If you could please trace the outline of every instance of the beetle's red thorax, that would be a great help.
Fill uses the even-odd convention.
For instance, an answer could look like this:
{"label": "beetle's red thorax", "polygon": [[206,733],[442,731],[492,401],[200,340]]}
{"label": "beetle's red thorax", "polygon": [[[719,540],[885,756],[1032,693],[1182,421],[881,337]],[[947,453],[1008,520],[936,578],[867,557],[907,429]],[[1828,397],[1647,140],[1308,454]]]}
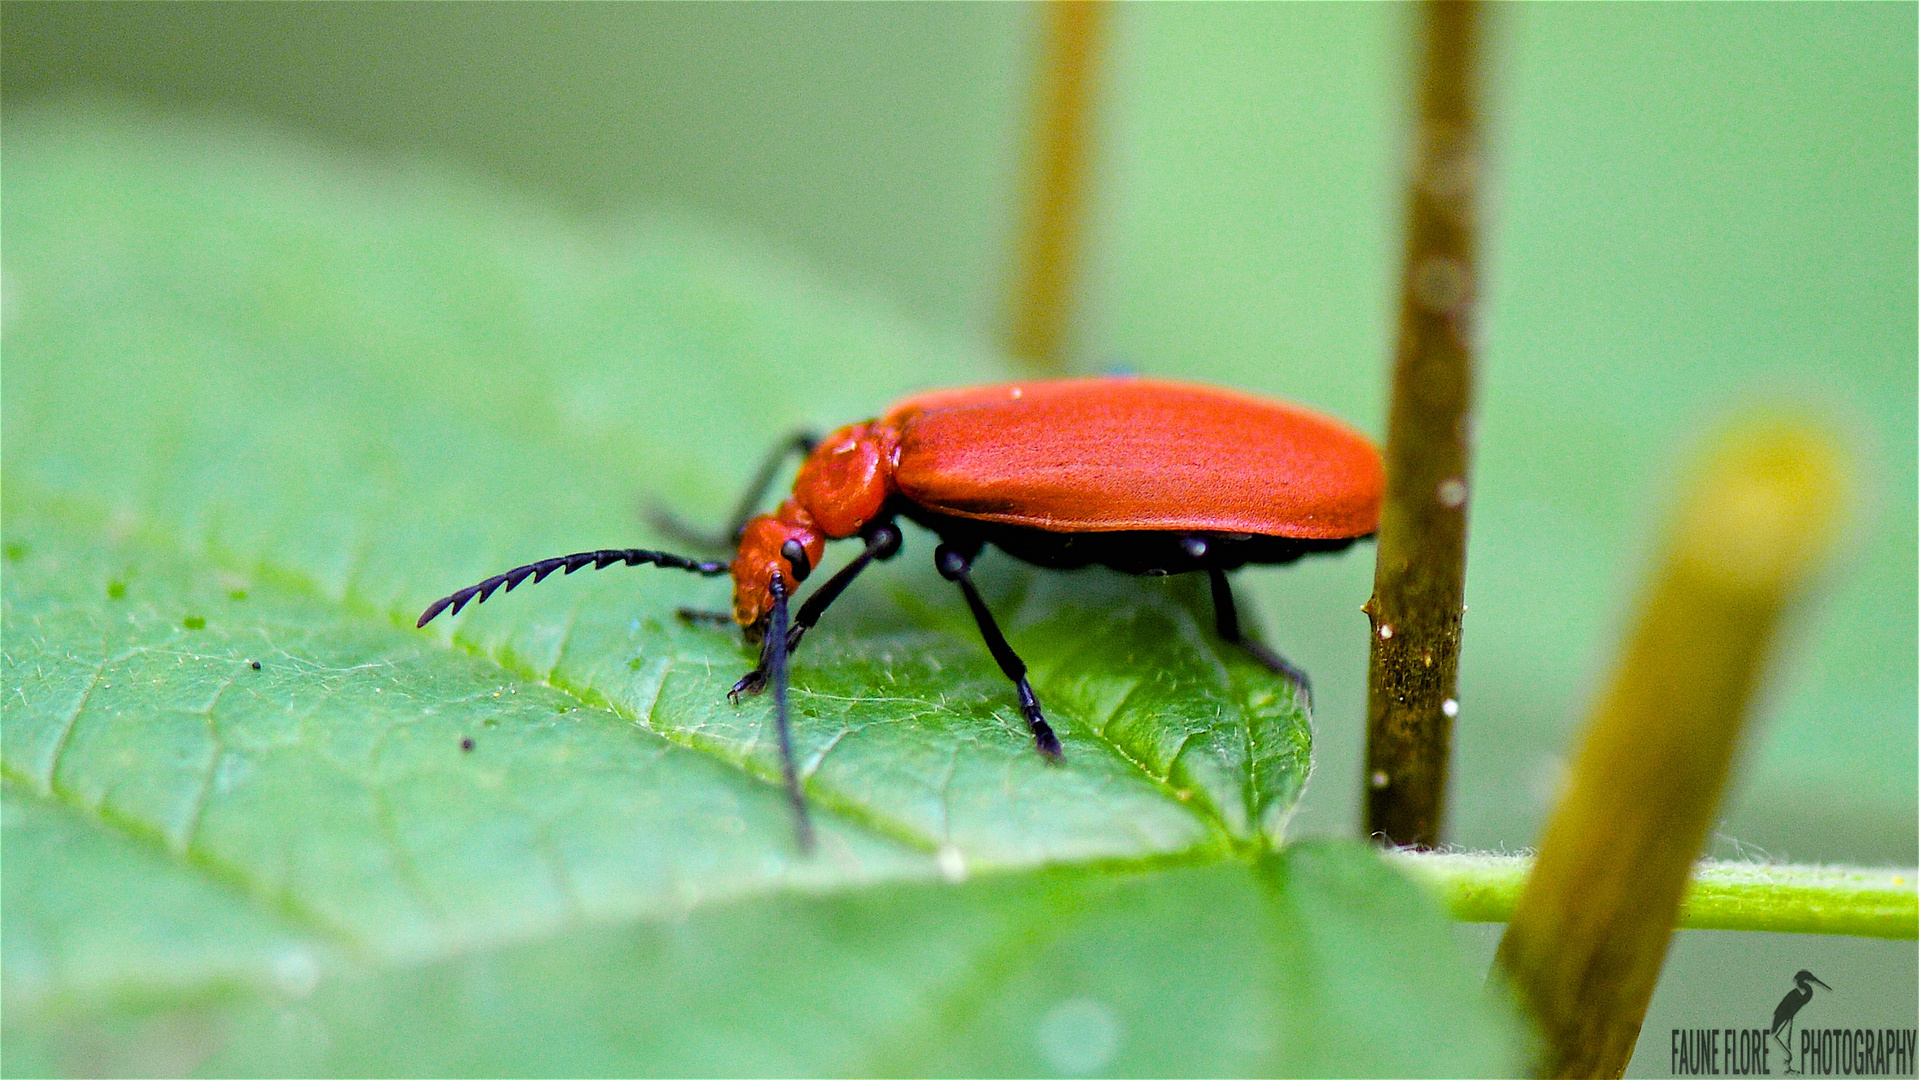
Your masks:
{"label": "beetle's red thorax", "polygon": [[898,437],[895,426],[877,420],[841,428],[820,442],[801,465],[793,489],[794,498],[807,511],[827,537],[836,539],[854,536],[879,513],[886,499],[895,491],[892,468]]}
{"label": "beetle's red thorax", "polygon": [[[879,513],[894,488],[892,475],[898,433],[892,425],[876,421],[840,428],[818,444],[801,465],[791,496],[773,513],[752,518],[743,532],[731,570],[735,582],[734,619],[752,635],[762,630],[772,607],[771,580],[776,571],[790,584],[803,580],[823,556],[824,540],[854,536]],[[781,551],[789,540],[799,543],[808,563],[805,569],[795,568]]]}

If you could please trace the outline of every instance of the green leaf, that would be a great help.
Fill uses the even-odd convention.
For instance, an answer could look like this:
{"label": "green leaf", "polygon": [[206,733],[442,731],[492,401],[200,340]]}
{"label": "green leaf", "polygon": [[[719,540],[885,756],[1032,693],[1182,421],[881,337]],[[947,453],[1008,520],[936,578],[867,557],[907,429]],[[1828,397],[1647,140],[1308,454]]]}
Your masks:
{"label": "green leaf", "polygon": [[[735,631],[677,620],[676,607],[725,608],[727,584],[648,568],[550,579],[418,632],[412,618],[432,598],[531,557],[660,541],[641,525],[646,501],[716,518],[764,445],[788,429],[861,419],[911,387],[1003,377],[991,357],[902,328],[709,231],[666,215],[605,224],[596,237],[443,175],[353,164],[250,133],[97,109],[9,115],[5,127],[4,403],[5,991],[9,1071],[1326,1071],[1498,1071],[1511,1049],[1501,1011],[1480,1001],[1430,908],[1368,852],[1335,847],[1271,856],[1309,769],[1307,716],[1291,688],[1212,636],[1206,599],[1186,581],[1037,573],[989,557],[982,582],[1064,740],[1065,767],[1043,762],[958,596],[930,570],[924,533],[837,604],[795,659],[796,749],[822,838],[816,857],[797,855],[763,700],[730,705],[723,692],[753,661]],[[1417,1056],[1365,1047],[1381,1024],[1433,1033]],[[1118,1031],[1105,1059],[1080,1058],[1087,1028]],[[1220,1018],[1215,1036],[1192,1038],[1187,1006]]]}
{"label": "green leaf", "polygon": [[[1410,1075],[1497,1075],[1510,1034],[1448,946],[1438,915],[1359,845],[1310,843],[1261,860],[1143,874],[1059,870],[951,884],[895,884],[822,897],[795,891],[700,908],[685,919],[580,925],[524,943],[500,942],[405,967],[367,962],[250,908],[147,845],[102,834],[80,815],[8,788],[4,810],[10,851],[64,850],[73,887],[87,887],[108,935],[90,945],[121,972],[56,971],[8,938],[9,1072],[426,1073],[1011,1074],[1152,1073]],[[32,976],[95,980],[68,995],[125,998],[105,1019],[36,1002]],[[57,934],[72,916],[46,909],[17,873],[6,876],[8,921]],[[188,971],[160,935],[225,949]],[[139,927],[146,905],[166,904],[161,925]],[[38,1022],[12,1029],[23,998]]]}

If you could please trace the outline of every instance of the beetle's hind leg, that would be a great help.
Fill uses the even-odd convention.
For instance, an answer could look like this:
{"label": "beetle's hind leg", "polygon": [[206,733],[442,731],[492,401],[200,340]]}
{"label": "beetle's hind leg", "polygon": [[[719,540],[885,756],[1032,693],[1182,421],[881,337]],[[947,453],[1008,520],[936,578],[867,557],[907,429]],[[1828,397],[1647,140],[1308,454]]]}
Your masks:
{"label": "beetle's hind leg", "polygon": [[1223,641],[1239,646],[1271,670],[1295,683],[1300,689],[1310,709],[1312,700],[1311,681],[1305,672],[1262,643],[1242,635],[1235,602],[1225,571],[1216,567],[1208,567],[1217,631]]}
{"label": "beetle's hind leg", "polygon": [[970,579],[971,556],[943,543],[936,550],[935,561],[939,574],[959,585],[990,651],[1006,676],[1013,681],[1022,712],[1034,737],[1036,747],[1048,760],[1057,761],[1063,756],[1059,740],[1045,718],[1027,677],[1026,666],[1009,645]]}

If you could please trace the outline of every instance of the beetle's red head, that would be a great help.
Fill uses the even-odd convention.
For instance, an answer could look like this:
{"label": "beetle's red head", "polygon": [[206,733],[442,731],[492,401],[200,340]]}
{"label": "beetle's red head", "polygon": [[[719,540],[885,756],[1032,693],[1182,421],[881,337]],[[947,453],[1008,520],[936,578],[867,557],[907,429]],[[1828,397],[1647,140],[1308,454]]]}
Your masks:
{"label": "beetle's red head", "polygon": [[752,518],[743,531],[731,571],[735,583],[734,616],[749,638],[757,640],[763,633],[773,608],[771,584],[775,571],[781,574],[789,589],[806,578],[823,554],[825,538],[805,510],[791,498],[783,502],[776,513]]}

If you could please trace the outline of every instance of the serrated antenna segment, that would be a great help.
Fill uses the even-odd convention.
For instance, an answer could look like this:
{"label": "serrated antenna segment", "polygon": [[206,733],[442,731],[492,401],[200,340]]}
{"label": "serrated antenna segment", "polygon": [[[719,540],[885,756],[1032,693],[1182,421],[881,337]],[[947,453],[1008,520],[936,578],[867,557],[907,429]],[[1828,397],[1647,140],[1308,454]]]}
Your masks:
{"label": "serrated antenna segment", "polygon": [[569,574],[590,565],[595,569],[602,569],[617,564],[632,566],[648,564],[710,576],[717,576],[729,572],[729,563],[695,560],[672,553],[639,549],[604,549],[549,558],[515,568],[443,597],[427,607],[416,623],[416,627],[423,627],[444,612],[457,615],[469,602],[483,602],[502,587],[509,592],[530,577],[536,584],[560,569]]}

